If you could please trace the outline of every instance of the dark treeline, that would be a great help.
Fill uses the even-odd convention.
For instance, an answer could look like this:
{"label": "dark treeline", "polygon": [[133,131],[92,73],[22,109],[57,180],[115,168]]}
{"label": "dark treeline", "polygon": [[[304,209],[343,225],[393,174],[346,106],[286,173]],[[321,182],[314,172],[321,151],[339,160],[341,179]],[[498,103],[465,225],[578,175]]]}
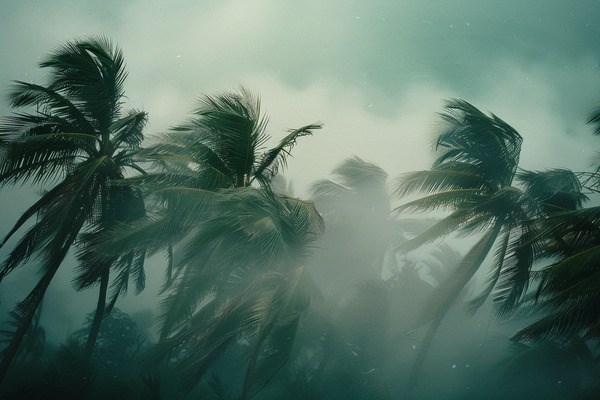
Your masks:
{"label": "dark treeline", "polygon": [[[49,72],[45,85],[14,81],[9,97],[13,113],[0,119],[0,186],[5,190],[16,184],[27,184],[44,191],[23,213],[0,244],[8,252],[0,267],[0,282],[17,267],[38,268],[40,277],[8,316],[1,332],[4,349],[0,363],[0,394],[3,399],[436,399],[595,399],[600,397],[599,351],[600,323],[600,207],[584,207],[588,194],[598,192],[600,168],[582,173],[558,168],[531,172],[518,167],[523,137],[505,121],[457,98],[446,103],[434,144],[434,162],[430,170],[409,172],[392,181],[381,167],[355,156],[341,162],[329,179],[315,180],[309,199],[298,199],[281,173],[294,147],[322,128],[317,122],[289,130],[274,142],[258,97],[246,88],[200,98],[189,119],[154,137],[145,137],[146,112],[125,109],[125,68],[122,52],[105,38],[89,38],[63,44],[39,64]],[[47,343],[40,318],[47,289],[69,253],[75,254],[78,264],[73,282],[78,291],[93,287],[97,292],[97,304],[81,327],[60,344]],[[129,315],[117,308],[125,292],[145,290],[145,258],[155,254],[165,255],[160,308]],[[600,134],[600,109],[588,119],[596,134]]]}

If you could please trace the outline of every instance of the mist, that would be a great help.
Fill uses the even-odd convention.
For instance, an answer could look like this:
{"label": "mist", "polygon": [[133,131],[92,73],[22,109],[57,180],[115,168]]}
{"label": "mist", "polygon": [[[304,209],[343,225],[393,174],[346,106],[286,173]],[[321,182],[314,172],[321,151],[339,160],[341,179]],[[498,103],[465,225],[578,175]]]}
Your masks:
{"label": "mist", "polygon": [[[305,2],[301,4],[268,0],[182,1],[167,5],[157,1],[53,2],[0,2],[0,147],[0,235],[13,235],[0,246],[0,348],[8,354],[20,325],[25,331],[0,379],[1,398],[69,398],[254,399],[589,399],[600,394],[595,274],[598,192],[597,130],[600,81],[600,8],[592,1],[564,3],[454,1]],[[38,129],[17,128],[10,118],[21,112],[50,116],[51,101],[39,100],[22,107],[14,105],[14,81],[50,87],[54,67],[38,67],[63,45],[101,38],[123,53],[123,91],[108,129],[115,144],[110,159],[124,164],[85,187],[91,201],[69,212],[48,206],[33,213],[15,233],[10,231],[32,205],[73,173],[90,152],[78,152],[71,166],[55,170],[47,166],[25,178],[13,169],[29,161],[18,142]],[[24,300],[49,271],[60,224],[79,212],[83,222],[70,243],[26,324]],[[476,138],[462,148],[454,138],[439,146],[443,132],[489,132],[472,122],[474,114],[503,144],[498,148]],[[446,160],[467,164],[488,183],[434,178],[437,168],[456,168]],[[257,142],[246,170],[233,168],[242,141]],[[255,131],[236,130],[217,118],[230,114],[246,118]],[[26,252],[15,251],[26,234],[40,225],[40,235]],[[101,123],[94,120],[95,148],[103,152]],[[450,198],[442,189],[466,190],[474,197]],[[53,90],[73,98],[77,108],[87,103],[58,85]],[[118,142],[124,125],[141,134]],[[65,215],[55,224],[42,225],[49,215]],[[490,204],[513,209],[493,215]],[[511,179],[493,181],[504,167]],[[122,118],[138,111],[138,125]],[[111,198],[109,188],[129,188]],[[465,157],[444,153],[457,147]],[[463,211],[480,200],[472,215]],[[92,341],[96,314],[100,328]],[[50,134],[67,132],[54,124]],[[481,145],[483,157],[469,153]],[[210,117],[222,125],[209,126]]]}

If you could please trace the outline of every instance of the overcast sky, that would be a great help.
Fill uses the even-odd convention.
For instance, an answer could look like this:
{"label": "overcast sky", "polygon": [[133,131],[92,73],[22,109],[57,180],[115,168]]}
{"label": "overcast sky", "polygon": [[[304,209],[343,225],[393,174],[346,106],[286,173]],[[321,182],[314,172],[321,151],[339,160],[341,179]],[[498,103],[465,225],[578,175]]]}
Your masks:
{"label": "overcast sky", "polygon": [[[129,73],[126,89],[130,107],[141,108],[149,113],[148,133],[156,134],[181,121],[194,108],[194,100],[199,94],[226,91],[241,83],[261,94],[263,108],[271,119],[270,134],[279,139],[286,129],[322,120],[325,129],[299,143],[286,175],[294,181],[301,196],[311,182],[324,177],[343,159],[354,154],[382,165],[392,177],[404,171],[427,168],[430,163],[430,142],[444,98],[459,97],[494,113],[515,127],[524,137],[521,166],[533,169],[564,167],[580,170],[588,168],[600,141],[584,123],[589,112],[600,103],[600,6],[596,0],[546,1],[518,0],[493,1],[471,0],[456,1],[242,0],[171,1],[126,0],[50,1],[0,0],[0,88],[4,94],[12,79],[44,83],[44,76],[36,64],[60,43],[90,35],[106,35],[123,49]],[[0,226],[12,223],[30,196],[0,193]],[[4,96],[0,102],[1,116],[9,113]],[[0,300],[7,292],[4,283],[0,289]],[[65,302],[65,318],[69,318],[69,305]]]}

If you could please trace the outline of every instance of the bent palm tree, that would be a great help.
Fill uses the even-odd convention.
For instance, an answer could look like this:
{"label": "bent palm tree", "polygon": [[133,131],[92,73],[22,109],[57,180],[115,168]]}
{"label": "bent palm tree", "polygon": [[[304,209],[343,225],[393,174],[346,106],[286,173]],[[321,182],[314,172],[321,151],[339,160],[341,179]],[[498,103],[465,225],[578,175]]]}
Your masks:
{"label": "bent palm tree", "polygon": [[[155,171],[132,180],[157,201],[159,208],[150,218],[132,225],[120,227],[109,234],[96,236],[98,247],[117,254],[131,248],[157,251],[167,248],[169,258],[165,288],[168,293],[163,305],[160,349],[172,354],[184,345],[187,354],[178,364],[185,372],[187,387],[193,387],[213,361],[227,348],[240,341],[240,335],[244,335],[245,350],[249,357],[242,397],[247,398],[272,376],[287,358],[293,342],[285,339],[293,337],[300,313],[307,306],[306,293],[310,280],[301,265],[312,242],[321,229],[321,219],[311,203],[273,193],[271,183],[299,138],[310,135],[322,125],[314,124],[291,130],[278,145],[270,149],[264,149],[270,137],[266,132],[266,119],[260,112],[260,102],[252,93],[242,88],[236,92],[203,97],[193,116],[188,122],[173,129],[142,153],[143,158],[154,162]],[[267,363],[264,359],[267,352],[275,362]]]}
{"label": "bent palm tree", "polygon": [[[452,304],[486,258],[497,238],[502,235],[502,244],[495,259],[494,270],[500,272],[511,241],[510,231],[524,217],[520,191],[511,186],[516,173],[522,140],[517,131],[493,114],[487,115],[465,101],[454,100],[448,102],[442,115],[445,124],[435,143],[435,148],[439,153],[431,170],[408,173],[399,182],[398,195],[404,195],[425,192],[426,196],[401,206],[397,210],[427,211],[437,209],[449,209],[451,213],[424,233],[400,246],[401,250],[409,250],[458,230],[465,233],[484,232],[482,236],[465,256],[450,278],[439,287],[427,306],[432,321],[418,354],[408,382],[408,393],[412,393],[421,368],[436,331]],[[487,290],[482,296],[480,302],[487,297]],[[496,277],[490,282],[493,288]]]}
{"label": "bent palm tree", "polygon": [[[400,183],[399,194],[425,192],[429,195],[410,202],[397,209],[423,211],[440,208],[452,210],[449,215],[426,232],[399,247],[405,250],[409,250],[458,230],[462,234],[484,233],[467,253],[451,277],[440,286],[428,305],[428,313],[432,321],[411,372],[408,383],[409,393],[413,390],[425,357],[437,330],[447,312],[464,287],[478,270],[499,238],[486,285],[481,294],[471,301],[472,309],[478,309],[495,289],[495,299],[500,305],[499,313],[507,313],[514,309],[527,290],[532,263],[539,249],[539,243],[536,239],[541,220],[557,212],[578,208],[585,199],[575,174],[567,170],[551,170],[543,172],[517,171],[522,138],[514,129],[493,114],[488,116],[464,101],[456,100],[446,104],[447,113],[443,115],[447,125],[438,138],[435,148],[441,151],[431,171],[408,173]],[[519,183],[521,188],[512,185]]]}
{"label": "bent palm tree", "polygon": [[[516,340],[537,340],[556,337],[561,338],[580,337],[586,340],[598,340],[600,336],[600,316],[598,305],[600,301],[598,260],[600,260],[600,207],[580,208],[581,200],[576,206],[550,216],[542,224],[539,237],[540,257],[549,258],[553,262],[534,276],[537,280],[537,288],[534,305],[534,310],[543,312],[544,316],[515,335]],[[598,173],[600,168],[596,168],[594,172],[579,175],[585,178],[584,185],[597,193],[599,185]],[[594,135],[600,135],[600,107],[590,115],[587,122],[594,125]],[[578,181],[571,185],[570,193],[576,193],[582,189]]]}
{"label": "bent palm tree", "polygon": [[[81,230],[88,226],[91,231],[104,231],[119,221],[128,221],[143,214],[143,204],[137,190],[114,184],[123,179],[125,168],[139,169],[130,158],[142,141],[142,131],[147,119],[145,112],[136,111],[122,112],[122,104],[124,96],[123,85],[126,75],[121,51],[105,39],[91,39],[66,43],[40,64],[41,68],[50,68],[52,75],[47,86],[17,81],[10,96],[12,108],[34,106],[34,112],[19,112],[0,121],[0,135],[3,140],[0,167],[0,185],[30,182],[37,185],[53,185],[38,201],[26,210],[0,244],[4,245],[32,219],[34,224],[25,232],[1,266],[0,280],[35,254],[39,255],[43,275],[35,287],[16,308],[20,318],[19,325],[0,361],[0,382],[4,376],[50,283]],[[125,289],[126,278],[122,271],[135,270],[141,280],[140,256],[130,252],[89,262],[82,253],[81,274],[75,279],[79,289],[100,283],[100,289],[95,326],[88,341],[88,353],[92,349],[104,308],[111,265],[117,265],[122,272],[114,295]],[[82,237],[81,244],[85,248],[86,240]]]}

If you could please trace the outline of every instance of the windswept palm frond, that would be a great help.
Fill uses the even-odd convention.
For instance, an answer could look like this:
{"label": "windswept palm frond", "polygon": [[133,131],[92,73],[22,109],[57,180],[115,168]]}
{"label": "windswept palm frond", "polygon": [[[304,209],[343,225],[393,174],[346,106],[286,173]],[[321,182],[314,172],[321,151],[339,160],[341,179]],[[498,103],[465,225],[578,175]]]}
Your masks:
{"label": "windswept palm frond", "polygon": [[597,107],[596,109],[589,114],[588,118],[587,123],[590,124],[594,125],[594,134],[596,135],[600,135],[600,107]]}
{"label": "windswept palm frond", "polygon": [[253,178],[259,181],[262,185],[267,186],[277,174],[281,167],[285,167],[287,163],[287,157],[291,155],[291,150],[296,144],[299,138],[313,135],[315,130],[321,129],[322,124],[317,123],[304,126],[297,129],[290,130],[288,135],[275,147],[269,150],[263,154],[254,169]]}
{"label": "windswept palm frond", "polygon": [[163,318],[163,332],[168,335],[177,320],[183,322],[189,317],[199,302],[213,291],[230,282],[234,274],[241,270],[248,271],[249,277],[272,270],[281,271],[305,259],[309,255],[311,244],[322,229],[322,221],[311,204],[294,199],[273,197],[268,191],[251,188],[231,190],[222,198],[212,205],[210,214],[205,215],[201,225],[190,230],[184,242],[177,248],[175,268],[179,277],[166,300]]}
{"label": "windswept palm frond", "polygon": [[581,208],[584,202],[588,200],[588,197],[582,193],[582,186],[578,178],[572,171],[565,169],[554,169],[545,171],[521,171],[516,175],[519,182],[524,188],[525,193],[533,200],[533,204],[539,205],[542,209],[538,211],[548,215],[557,212],[575,210]]}
{"label": "windswept palm frond", "polygon": [[140,155],[154,162],[165,172],[187,168],[196,173],[200,172],[208,178],[203,187],[212,190],[221,188],[242,187],[250,185],[255,180],[262,186],[268,188],[272,179],[284,166],[299,138],[311,135],[322,126],[318,123],[307,125],[297,129],[293,129],[273,148],[266,151],[265,147],[271,136],[266,132],[268,119],[261,114],[260,99],[243,86],[237,90],[216,95],[206,95],[198,99],[198,106],[189,120],[157,139],[157,143]]}
{"label": "windswept palm frond", "polygon": [[63,93],[73,101],[91,123],[98,133],[109,132],[115,116],[120,114],[124,95],[124,82],[127,75],[124,62],[122,51],[114,46],[109,39],[102,37],[91,37],[85,40],[73,42],[66,42],[39,64],[43,68],[49,68],[52,72],[48,88],[55,91]]}

